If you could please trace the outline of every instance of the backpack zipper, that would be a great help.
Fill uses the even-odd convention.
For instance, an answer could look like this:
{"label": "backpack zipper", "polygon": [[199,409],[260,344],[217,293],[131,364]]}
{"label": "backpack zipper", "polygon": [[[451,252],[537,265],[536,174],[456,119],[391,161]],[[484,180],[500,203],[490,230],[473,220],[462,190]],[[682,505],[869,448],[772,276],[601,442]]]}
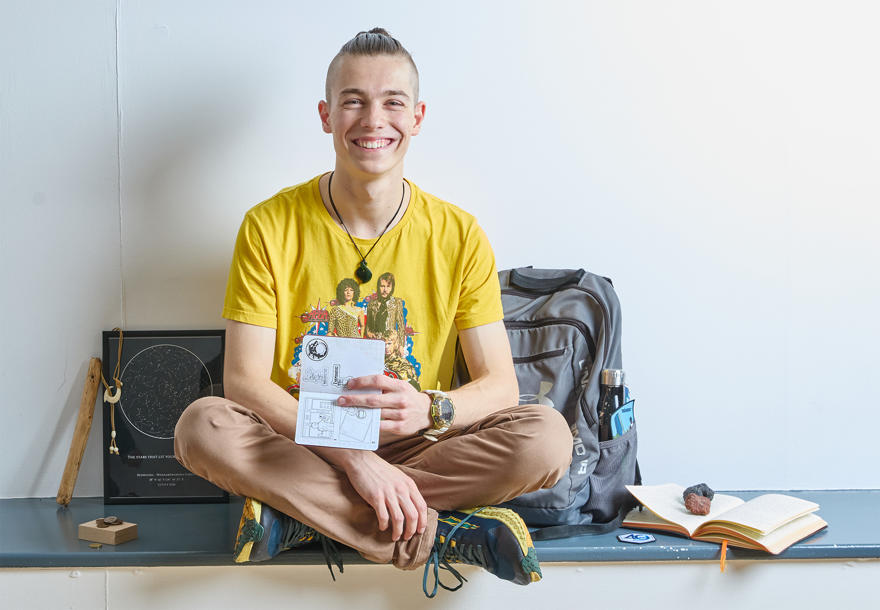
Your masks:
{"label": "backpack zipper", "polygon": [[[578,290],[590,296],[596,303],[602,311],[604,324],[606,329],[610,329],[610,314],[600,298],[592,291],[584,287],[571,285],[563,288],[555,292],[560,292],[563,290]],[[541,295],[548,296],[552,293],[511,288],[505,288],[500,291],[502,295],[506,294],[530,298]],[[583,327],[582,331],[587,339],[590,350],[591,358],[595,363],[596,353],[596,347],[585,326],[582,322],[575,320],[571,320]],[[611,332],[605,332],[604,349],[606,356],[610,351]],[[559,320],[569,320],[560,318]]]}
{"label": "backpack zipper", "polygon": [[[596,293],[591,290],[579,285],[571,285],[554,292],[562,292],[562,290],[577,290],[590,296],[599,307],[601,309],[606,330],[604,334],[604,354],[606,358],[610,352],[611,334],[610,313]],[[502,295],[506,294],[528,298],[533,298],[536,296],[549,296],[552,292],[532,291],[513,288],[505,288],[500,291]],[[573,321],[577,322],[579,327],[583,327],[582,331],[587,339],[591,357],[594,366],[596,363],[596,348],[594,343],[588,332],[586,332],[586,325],[579,321]],[[596,422],[590,411],[590,405],[586,405],[582,410],[583,414],[590,425],[594,425]],[[581,395],[577,400],[580,401],[585,388],[582,388]],[[509,323],[505,322],[506,327]]]}
{"label": "backpack zipper", "polygon": [[527,321],[504,321],[506,329],[521,329],[536,328],[560,324],[572,326],[579,330],[586,342],[591,359],[591,362],[595,362],[596,356],[596,346],[587,326],[579,320],[567,318],[554,318],[550,319],[546,319]]}
{"label": "backpack zipper", "polygon": [[551,358],[565,354],[565,348],[560,349],[549,351],[527,356],[517,357],[513,357],[514,364],[523,364]]}

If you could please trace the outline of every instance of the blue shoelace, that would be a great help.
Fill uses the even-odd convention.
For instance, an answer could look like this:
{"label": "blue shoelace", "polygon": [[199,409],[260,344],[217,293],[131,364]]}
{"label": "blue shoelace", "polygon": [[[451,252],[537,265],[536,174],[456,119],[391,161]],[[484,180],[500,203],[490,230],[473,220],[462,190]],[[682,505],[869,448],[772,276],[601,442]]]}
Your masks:
{"label": "blue shoelace", "polygon": [[[481,511],[486,507],[482,507],[470,513],[455,525],[446,536],[443,544],[439,545],[435,542],[426,564],[423,576],[423,591],[428,598],[435,597],[440,587],[449,591],[458,591],[467,580],[463,575],[450,565],[450,559],[462,563],[479,566],[485,568],[488,563],[485,555],[485,551],[481,545],[463,545],[456,543],[455,547],[450,546],[456,531],[473,516]],[[458,580],[458,584],[452,587],[445,585],[440,579],[440,568],[448,571]],[[433,570],[434,584],[431,593],[428,592],[428,576],[430,570]]]}

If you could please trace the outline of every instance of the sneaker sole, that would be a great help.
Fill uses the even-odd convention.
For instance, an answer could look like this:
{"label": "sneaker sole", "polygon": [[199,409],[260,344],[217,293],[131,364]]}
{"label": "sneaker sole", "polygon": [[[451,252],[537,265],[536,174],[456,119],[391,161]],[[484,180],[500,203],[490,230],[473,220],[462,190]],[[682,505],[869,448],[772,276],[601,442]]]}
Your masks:
{"label": "sneaker sole", "polygon": [[[503,523],[514,535],[520,547],[524,559],[525,565],[534,563],[535,569],[529,568],[531,582],[541,581],[542,575],[538,566],[537,555],[527,526],[518,513],[512,510],[493,506],[486,506],[476,515],[481,518],[489,518]],[[470,513],[479,509],[475,508],[461,509],[457,512]]]}
{"label": "sneaker sole", "polygon": [[[251,498],[246,498],[244,504],[243,510],[238,529],[234,548],[239,548],[239,542],[246,524],[250,519],[259,524],[262,508],[261,503]],[[233,558],[235,563],[242,563],[249,562],[254,540],[249,540],[243,544],[241,549]]]}

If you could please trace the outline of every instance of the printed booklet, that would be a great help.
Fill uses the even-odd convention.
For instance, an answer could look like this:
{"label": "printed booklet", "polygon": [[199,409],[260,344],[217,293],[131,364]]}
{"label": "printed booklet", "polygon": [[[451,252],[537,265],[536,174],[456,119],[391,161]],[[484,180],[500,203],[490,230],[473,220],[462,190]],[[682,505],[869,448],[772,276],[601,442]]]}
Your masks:
{"label": "printed booklet", "polygon": [[350,379],[363,376],[384,373],[385,344],[383,340],[306,335],[303,339],[301,359],[299,406],[295,439],[298,444],[368,450],[375,450],[378,446],[381,410],[377,408],[337,406],[336,401],[339,396],[345,394],[379,393],[379,391],[348,391],[345,386]]}

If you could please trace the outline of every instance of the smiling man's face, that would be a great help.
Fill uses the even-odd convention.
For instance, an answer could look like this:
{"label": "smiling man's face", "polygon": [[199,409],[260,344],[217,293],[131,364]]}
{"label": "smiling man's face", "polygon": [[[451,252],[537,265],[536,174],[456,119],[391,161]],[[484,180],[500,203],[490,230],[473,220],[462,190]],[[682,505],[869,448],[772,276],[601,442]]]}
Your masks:
{"label": "smiling man's face", "polygon": [[324,131],[332,134],[337,158],[336,169],[355,175],[365,175],[376,177],[393,172],[402,173],[403,160],[408,148],[411,137],[417,135],[424,117],[425,105],[416,100],[415,70],[405,57],[391,55],[361,56],[342,56],[328,77],[327,87],[331,99],[319,103],[319,111]]}

